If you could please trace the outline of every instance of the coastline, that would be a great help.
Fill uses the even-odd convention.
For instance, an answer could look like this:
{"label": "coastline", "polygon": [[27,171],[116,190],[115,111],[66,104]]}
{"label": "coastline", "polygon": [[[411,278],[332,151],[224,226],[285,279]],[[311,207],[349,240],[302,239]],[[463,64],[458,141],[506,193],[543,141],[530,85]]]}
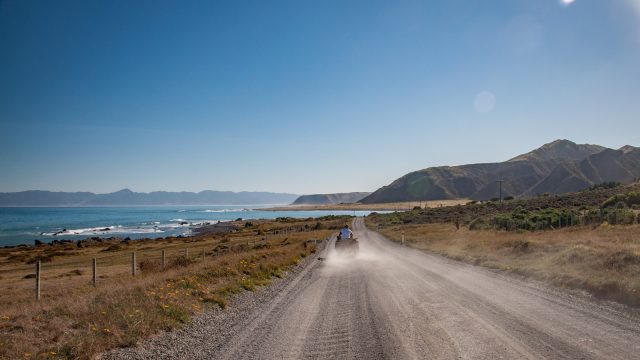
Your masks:
{"label": "coastline", "polygon": [[[264,211],[259,207],[253,207],[249,203],[241,206],[231,207],[226,205],[202,206],[122,207],[79,208],[61,207],[38,207],[0,208],[0,247],[7,246],[28,245],[58,241],[69,240],[74,242],[90,238],[128,238],[133,239],[170,237],[175,236],[187,236],[197,232],[198,228],[220,222],[227,222],[239,219],[249,220],[264,219],[274,219],[278,217],[308,218],[329,215],[352,215],[352,211],[283,211],[279,212]],[[283,204],[272,204],[272,208]],[[362,216],[364,211],[357,214]]]}

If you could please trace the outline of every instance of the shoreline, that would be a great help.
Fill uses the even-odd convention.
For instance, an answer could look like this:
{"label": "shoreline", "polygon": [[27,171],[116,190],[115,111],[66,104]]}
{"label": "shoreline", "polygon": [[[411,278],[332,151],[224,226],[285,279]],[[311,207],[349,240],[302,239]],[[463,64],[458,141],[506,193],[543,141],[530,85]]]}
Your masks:
{"label": "shoreline", "polygon": [[[141,210],[130,210],[123,208],[94,208],[86,213],[78,208],[45,208],[6,208],[0,216],[0,247],[16,247],[46,243],[73,242],[94,238],[122,238],[139,239],[150,238],[154,239],[177,236],[189,236],[199,232],[201,228],[221,222],[232,222],[240,219],[254,221],[262,219],[267,220],[279,217],[293,217],[297,218],[320,217],[326,215],[345,215],[349,213],[344,211],[320,211],[307,213],[288,211],[279,212],[264,211],[260,208],[250,208],[246,205],[239,209],[227,208],[220,205],[214,208],[196,206],[192,208],[171,206],[160,210],[145,208]],[[15,219],[24,219],[20,223]]]}

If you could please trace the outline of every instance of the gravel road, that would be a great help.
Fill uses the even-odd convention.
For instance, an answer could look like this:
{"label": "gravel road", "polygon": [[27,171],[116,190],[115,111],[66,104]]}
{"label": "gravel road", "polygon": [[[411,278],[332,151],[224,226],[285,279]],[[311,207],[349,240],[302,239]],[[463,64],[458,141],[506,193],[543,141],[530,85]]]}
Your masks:
{"label": "gravel road", "polygon": [[137,348],[123,349],[104,355],[105,359],[187,358],[192,359],[493,359],[640,359],[640,318],[637,311],[615,304],[595,301],[583,294],[562,291],[488,270],[402,247],[365,228],[359,218],[353,225],[361,250],[355,259],[345,259],[336,254],[331,243],[318,255],[326,260],[310,259],[286,279],[258,292],[241,294],[231,310],[207,312],[185,329],[164,334],[143,343]]}

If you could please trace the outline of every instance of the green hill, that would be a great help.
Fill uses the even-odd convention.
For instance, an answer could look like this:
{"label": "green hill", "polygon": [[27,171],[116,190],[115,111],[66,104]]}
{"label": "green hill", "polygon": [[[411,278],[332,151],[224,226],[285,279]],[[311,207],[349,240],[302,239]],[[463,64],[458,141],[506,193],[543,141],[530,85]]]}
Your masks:
{"label": "green hill", "polygon": [[360,201],[364,203],[376,203],[464,198],[483,200],[499,197],[499,184],[496,180],[503,180],[503,196],[532,196],[544,193],[558,194],[580,190],[595,184],[610,181],[628,183],[640,177],[640,148],[628,146],[615,150],[596,145],[586,144],[577,144],[567,140],[556,140],[530,152],[515,157],[505,162],[434,167],[412,172],[379,189]]}

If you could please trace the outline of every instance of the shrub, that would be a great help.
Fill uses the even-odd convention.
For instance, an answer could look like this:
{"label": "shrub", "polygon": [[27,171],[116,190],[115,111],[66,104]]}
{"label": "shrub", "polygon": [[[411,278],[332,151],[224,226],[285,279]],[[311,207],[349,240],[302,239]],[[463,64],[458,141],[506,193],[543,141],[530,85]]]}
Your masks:
{"label": "shrub", "polygon": [[635,205],[640,205],[640,193],[636,192],[631,192],[626,194],[618,194],[611,197],[605,201],[602,205],[603,209],[604,208],[616,206],[614,207],[621,207],[621,202],[626,207],[631,207]]}
{"label": "shrub", "polygon": [[144,261],[140,261],[138,265],[141,271],[146,272],[151,272],[156,271],[161,269],[162,267],[161,261],[157,260],[142,260]]}
{"label": "shrub", "polygon": [[469,223],[469,229],[472,230],[481,230],[490,228],[489,226],[484,219],[480,218],[477,218],[475,219]]}
{"label": "shrub", "polygon": [[622,208],[616,208],[611,209],[607,209],[605,213],[605,218],[608,223],[612,225],[621,225],[634,224],[636,216],[633,210],[627,209],[626,207]]}
{"label": "shrub", "polygon": [[603,208],[611,207],[621,202],[626,203],[627,196],[624,194],[618,194],[611,197],[605,201],[602,205]]}
{"label": "shrub", "polygon": [[593,185],[587,189],[591,191],[601,189],[609,189],[617,187],[621,185],[623,185],[619,182],[612,181],[608,182],[605,182]]}
{"label": "shrub", "polygon": [[172,266],[177,267],[185,267],[190,265],[196,262],[196,261],[183,255],[178,257],[173,261]]}
{"label": "shrub", "polygon": [[547,229],[571,226],[579,224],[579,218],[580,214],[576,211],[571,209],[558,209],[552,208],[535,211],[528,211],[520,206],[510,213],[494,215],[489,223],[495,228],[505,230],[543,230]]}
{"label": "shrub", "polygon": [[119,244],[114,244],[112,245],[111,245],[105,249],[101,250],[101,252],[109,252],[122,250],[122,246]]}
{"label": "shrub", "polygon": [[640,192],[631,192],[627,194],[627,205],[631,206],[636,205],[640,205]]}
{"label": "shrub", "polygon": [[586,224],[597,224],[601,223],[603,218],[603,214],[602,210],[598,209],[589,209],[589,210],[585,212],[584,217],[583,219]]}

